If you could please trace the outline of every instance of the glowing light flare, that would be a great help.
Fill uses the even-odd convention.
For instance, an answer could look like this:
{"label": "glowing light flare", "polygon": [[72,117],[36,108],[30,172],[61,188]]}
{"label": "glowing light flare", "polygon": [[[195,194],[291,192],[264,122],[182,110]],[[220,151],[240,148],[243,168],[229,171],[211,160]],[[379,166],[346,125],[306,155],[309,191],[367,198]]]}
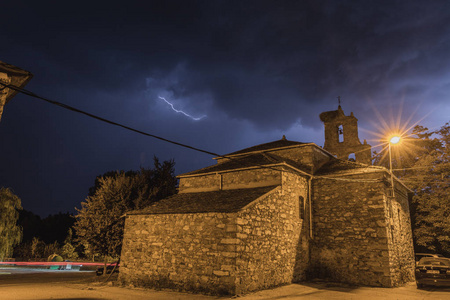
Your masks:
{"label": "glowing light flare", "polygon": [[158,97],[158,98],[166,102],[172,109],[174,111],[178,113],[180,113],[192,119],[193,120],[198,121],[207,116],[205,115],[204,115],[200,117],[194,117],[181,110],[178,110],[173,107],[175,106],[163,97],[159,96]]}
{"label": "glowing light flare", "polygon": [[400,136],[395,135],[393,136],[389,139],[389,143],[391,144],[395,144],[394,145],[399,143],[401,139]]}
{"label": "glowing light flare", "polygon": [[377,120],[369,120],[373,127],[373,130],[361,129],[373,137],[368,139],[373,149],[381,149],[375,155],[377,165],[382,165],[389,166],[391,159],[395,167],[399,169],[410,167],[409,158],[413,158],[420,146],[417,142],[417,136],[413,132],[413,128],[430,115],[433,111],[430,111],[420,118],[415,116],[419,109],[419,105],[411,112],[409,112],[406,120],[402,120],[404,113],[404,98],[399,99],[399,106],[396,114],[392,107],[387,107],[383,106],[383,112],[379,111],[369,98],[369,104],[372,108]]}

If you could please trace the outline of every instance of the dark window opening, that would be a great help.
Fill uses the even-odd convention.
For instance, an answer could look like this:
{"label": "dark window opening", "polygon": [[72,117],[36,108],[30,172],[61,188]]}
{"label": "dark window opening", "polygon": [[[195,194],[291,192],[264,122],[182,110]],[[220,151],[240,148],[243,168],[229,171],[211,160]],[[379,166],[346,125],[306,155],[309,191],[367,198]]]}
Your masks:
{"label": "dark window opening", "polygon": [[351,153],[348,157],[348,160],[354,162],[356,162],[356,158],[355,153]]}
{"label": "dark window opening", "polygon": [[304,219],[304,198],[303,196],[299,196],[299,215],[300,219]]}

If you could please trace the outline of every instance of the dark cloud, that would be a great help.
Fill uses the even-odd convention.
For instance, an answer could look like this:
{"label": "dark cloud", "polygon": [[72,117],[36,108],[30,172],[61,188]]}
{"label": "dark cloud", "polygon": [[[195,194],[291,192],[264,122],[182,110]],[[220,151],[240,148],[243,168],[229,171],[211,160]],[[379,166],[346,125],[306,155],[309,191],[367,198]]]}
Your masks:
{"label": "dark cloud", "polygon": [[[365,132],[376,129],[377,115],[386,116],[402,108],[403,120],[416,113],[418,119],[432,112],[423,122],[437,127],[448,121],[450,85],[450,2],[444,1],[316,1],[79,1],[72,3],[48,1],[18,1],[3,3],[0,24],[3,30],[0,60],[16,65],[32,72],[35,76],[26,87],[36,93],[144,131],[221,154],[280,138],[284,133],[292,140],[323,143],[322,125],[318,117],[319,112],[336,109],[338,95],[346,113],[354,112]],[[25,207],[43,214],[71,209],[83,200],[96,175],[115,169],[134,169],[151,164],[153,155],[176,160],[178,173],[192,170],[212,163],[209,156],[125,131],[19,94],[6,108],[0,127],[0,185],[12,186],[22,198]],[[196,117],[207,115],[199,122],[171,109],[159,96],[168,99],[176,108]]]}

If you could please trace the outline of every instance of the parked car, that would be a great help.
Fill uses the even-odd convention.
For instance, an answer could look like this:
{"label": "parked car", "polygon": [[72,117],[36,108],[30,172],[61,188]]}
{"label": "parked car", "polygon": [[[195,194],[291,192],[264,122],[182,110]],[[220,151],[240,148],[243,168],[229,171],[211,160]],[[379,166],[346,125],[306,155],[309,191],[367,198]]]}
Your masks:
{"label": "parked car", "polygon": [[418,264],[421,258],[426,257],[445,258],[444,257],[444,256],[440,254],[424,253],[416,253],[415,255],[415,259],[416,265]]}
{"label": "parked car", "polygon": [[421,288],[426,285],[443,286],[450,286],[450,259],[442,257],[422,257],[419,262],[415,269],[415,273],[417,288]]}
{"label": "parked car", "polygon": [[[120,264],[119,264],[116,262],[108,265],[107,264],[106,270],[106,274],[111,274],[114,270],[114,273],[118,273],[119,271]],[[98,276],[103,275],[104,269],[104,267],[98,267],[96,271],[96,275]]]}

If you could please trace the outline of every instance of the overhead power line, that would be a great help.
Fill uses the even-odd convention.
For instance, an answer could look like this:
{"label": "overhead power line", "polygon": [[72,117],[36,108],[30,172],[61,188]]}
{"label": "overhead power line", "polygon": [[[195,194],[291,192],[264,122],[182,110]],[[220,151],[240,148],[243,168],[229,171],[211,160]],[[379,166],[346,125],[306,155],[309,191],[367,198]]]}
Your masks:
{"label": "overhead power line", "polygon": [[[147,136],[151,137],[173,144],[196,151],[207,154],[222,158],[238,161],[237,159],[224,155],[222,155],[195,147],[171,140],[130,127],[95,115],[76,108],[69,105],[40,96],[32,92],[14,85],[2,83],[0,80],[0,84],[5,88],[9,88],[16,91],[21,93],[44,101],[49,103],[87,116],[106,123],[116,126]],[[340,177],[335,177],[319,176],[318,178],[333,180],[338,180],[360,182],[375,182],[378,180],[362,179],[344,179]],[[275,168],[270,166],[266,166],[259,164],[255,164],[262,168],[270,169],[276,171],[283,171],[288,172],[290,171]],[[292,173],[297,173],[293,172],[289,172]],[[311,175],[312,177],[316,176]]]}
{"label": "overhead power line", "polygon": [[[151,137],[170,143],[186,148],[203,153],[211,155],[222,158],[226,158],[232,160],[238,161],[237,159],[224,155],[222,155],[188,145],[178,142],[167,139],[159,136],[138,130],[133,128],[98,116],[57,101],[51,100],[45,97],[40,96],[32,92],[22,88],[9,84],[5,84],[0,81],[0,84],[3,85],[3,88],[9,88],[24,94],[47,102],[61,107],[90,117],[106,123],[120,127],[143,135]],[[265,166],[257,164],[259,166],[265,168],[271,169],[277,171],[283,171],[269,166]]]}
{"label": "overhead power line", "polygon": [[3,86],[14,90],[24,94],[47,102],[64,108],[75,112],[80,113],[103,122],[113,125],[144,135],[151,137],[170,143],[193,150],[212,155],[221,157],[225,157],[216,153],[204,150],[188,145],[174,141],[152,134],[148,133],[132,128],[128,126],[117,123],[81,110],[60,102],[51,100],[47,98],[38,95],[32,92],[18,87],[13,85],[8,85],[1,82],[0,83]]}

